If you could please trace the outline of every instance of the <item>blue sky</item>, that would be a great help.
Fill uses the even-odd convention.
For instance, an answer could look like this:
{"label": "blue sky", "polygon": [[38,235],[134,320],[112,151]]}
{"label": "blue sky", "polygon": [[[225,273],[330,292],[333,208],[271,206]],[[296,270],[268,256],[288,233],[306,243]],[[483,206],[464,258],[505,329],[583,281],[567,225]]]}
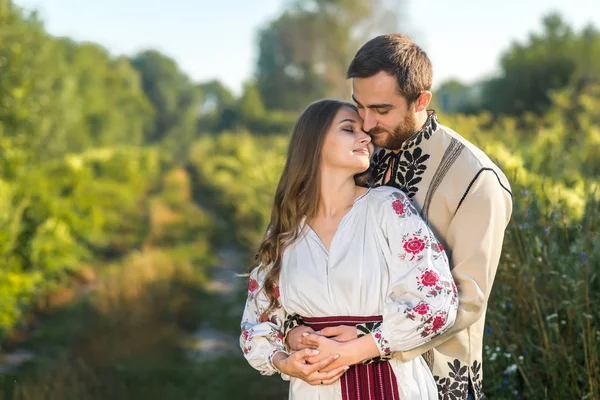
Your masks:
{"label": "blue sky", "polygon": [[[285,0],[231,0],[227,1],[203,0],[107,0],[96,1],[74,0],[15,0],[21,6],[38,9],[49,33],[59,36],[69,36],[76,40],[97,42],[116,54],[132,54],[143,49],[154,48],[175,59],[183,71],[196,81],[218,79],[238,94],[243,82],[252,78],[257,54],[257,30],[281,11]],[[404,12],[408,18],[408,25],[401,30],[407,33],[428,52],[434,67],[434,86],[452,77],[471,82],[496,71],[500,54],[515,40],[525,40],[529,32],[540,30],[542,16],[553,10],[561,12],[567,21],[578,30],[591,21],[600,30],[600,0],[499,0],[495,1],[469,0],[433,0],[427,1],[407,0],[407,8]]]}

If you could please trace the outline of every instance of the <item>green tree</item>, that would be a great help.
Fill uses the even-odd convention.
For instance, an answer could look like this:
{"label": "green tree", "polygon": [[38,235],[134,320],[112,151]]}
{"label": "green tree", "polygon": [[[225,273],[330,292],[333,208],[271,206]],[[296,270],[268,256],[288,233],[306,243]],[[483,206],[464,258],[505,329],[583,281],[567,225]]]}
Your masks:
{"label": "green tree", "polygon": [[265,113],[264,106],[258,90],[254,84],[250,83],[246,83],[241,97],[238,103],[239,114],[242,121],[250,121],[250,120],[262,117]]}
{"label": "green tree", "polygon": [[600,38],[598,31],[590,27],[578,34],[566,23],[559,14],[553,13],[543,18],[543,30],[541,34],[531,34],[527,43],[514,43],[503,55],[500,62],[502,71],[501,75],[484,83],[483,94],[483,107],[493,112],[517,115],[524,112],[544,113],[552,103],[551,96],[552,92],[563,88],[572,83],[586,84],[600,76],[600,57],[598,57],[598,49]]}
{"label": "green tree", "polygon": [[335,97],[349,100],[350,86],[345,77],[348,65],[360,45],[374,34],[397,30],[400,18],[395,11],[401,9],[399,0],[394,2],[379,0],[296,0],[288,2],[287,8],[279,17],[272,21],[259,32],[258,44],[259,52],[256,71],[256,83],[266,108],[296,111],[303,109],[308,103],[323,97]]}
{"label": "green tree", "polygon": [[190,81],[186,75],[180,71],[175,61],[155,51],[149,50],[136,55],[132,60],[132,65],[140,74],[143,89],[155,109],[154,121],[151,127],[146,133],[145,142],[151,144],[162,143],[176,153],[176,157],[184,154],[186,148],[196,138],[196,124],[198,117],[200,102],[200,92]]}

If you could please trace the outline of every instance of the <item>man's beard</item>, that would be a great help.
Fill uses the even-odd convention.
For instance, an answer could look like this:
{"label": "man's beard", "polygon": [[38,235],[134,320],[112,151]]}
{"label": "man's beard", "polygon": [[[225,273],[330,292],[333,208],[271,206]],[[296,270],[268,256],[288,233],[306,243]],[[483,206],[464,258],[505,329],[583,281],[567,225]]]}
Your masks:
{"label": "man's beard", "polygon": [[392,150],[397,150],[401,148],[404,142],[414,134],[416,121],[415,114],[409,111],[401,123],[391,132],[382,128],[378,127],[373,128],[369,133],[372,138],[372,142],[375,146]]}

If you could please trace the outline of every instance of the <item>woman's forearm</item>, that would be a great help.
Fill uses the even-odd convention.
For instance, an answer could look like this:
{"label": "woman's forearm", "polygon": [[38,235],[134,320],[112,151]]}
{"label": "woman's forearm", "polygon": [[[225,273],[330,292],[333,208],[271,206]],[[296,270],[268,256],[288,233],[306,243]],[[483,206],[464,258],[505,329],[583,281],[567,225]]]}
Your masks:
{"label": "woman's forearm", "polygon": [[380,352],[378,347],[371,335],[366,335],[361,337],[344,343],[345,349],[349,354],[349,358],[352,362],[352,364],[357,364],[369,359],[380,356]]}

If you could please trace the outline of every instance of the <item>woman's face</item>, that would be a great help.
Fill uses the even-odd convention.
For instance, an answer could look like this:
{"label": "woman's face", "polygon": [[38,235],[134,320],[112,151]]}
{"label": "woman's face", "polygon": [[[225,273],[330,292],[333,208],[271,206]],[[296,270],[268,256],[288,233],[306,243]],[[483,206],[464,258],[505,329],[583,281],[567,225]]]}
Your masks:
{"label": "woman's face", "polygon": [[346,107],[342,107],[338,112],[332,123],[332,124],[326,135],[322,151],[322,166],[335,169],[347,170],[349,175],[353,175],[364,172],[368,169],[370,161],[370,157],[373,152],[373,147],[370,136],[362,130],[362,121],[357,112],[350,108]]}

